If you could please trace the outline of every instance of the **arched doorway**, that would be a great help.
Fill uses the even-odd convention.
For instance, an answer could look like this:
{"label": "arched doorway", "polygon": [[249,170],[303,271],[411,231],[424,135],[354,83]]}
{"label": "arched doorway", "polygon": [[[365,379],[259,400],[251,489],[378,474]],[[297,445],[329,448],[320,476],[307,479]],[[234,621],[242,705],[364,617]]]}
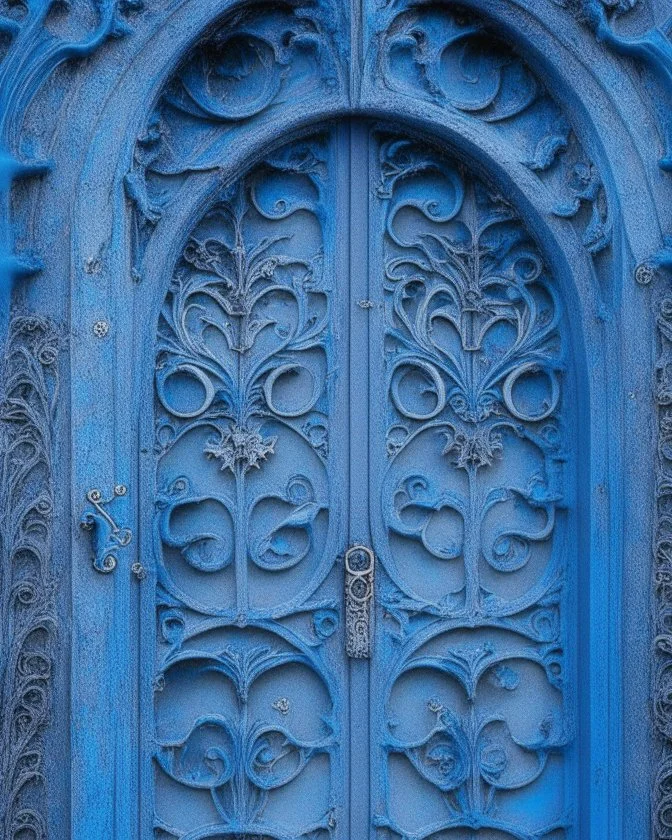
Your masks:
{"label": "arched doorway", "polygon": [[143,479],[144,544],[153,548],[147,571],[157,625],[153,641],[145,638],[141,678],[146,786],[142,809],[158,837],[433,838],[565,837],[579,823],[579,784],[577,579],[579,535],[576,514],[576,379],[566,303],[542,251],[514,208],[463,160],[421,137],[370,120],[321,127],[280,146],[215,194],[184,240],[159,314],[152,391],[143,398],[143,450],[156,453]]}

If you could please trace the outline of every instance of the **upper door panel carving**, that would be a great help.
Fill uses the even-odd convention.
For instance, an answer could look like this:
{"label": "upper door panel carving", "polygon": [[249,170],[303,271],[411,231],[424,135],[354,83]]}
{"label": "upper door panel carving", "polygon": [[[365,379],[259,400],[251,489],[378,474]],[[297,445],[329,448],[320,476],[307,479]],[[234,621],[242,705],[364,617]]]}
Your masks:
{"label": "upper door panel carving", "polygon": [[371,459],[374,473],[372,504],[376,551],[387,573],[379,588],[375,675],[384,688],[375,702],[378,824],[387,828],[380,837],[449,839],[480,826],[486,838],[565,837],[561,829],[574,823],[575,767],[571,749],[574,713],[574,581],[578,557],[567,519],[566,462],[572,458],[573,435],[566,428],[569,336],[556,284],[538,248],[512,207],[461,163],[420,142],[392,136],[379,144],[379,172],[371,203],[374,229],[381,232],[372,280],[381,312],[370,351],[373,374]]}

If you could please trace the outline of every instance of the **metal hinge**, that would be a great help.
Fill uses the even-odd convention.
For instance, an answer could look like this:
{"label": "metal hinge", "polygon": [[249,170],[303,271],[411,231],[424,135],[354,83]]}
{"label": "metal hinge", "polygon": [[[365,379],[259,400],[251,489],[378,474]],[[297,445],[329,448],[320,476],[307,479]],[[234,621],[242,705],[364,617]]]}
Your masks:
{"label": "metal hinge", "polygon": [[371,602],[373,597],[375,556],[371,549],[362,545],[354,545],[345,553],[345,597],[346,619],[346,653],[351,658],[369,658],[371,654],[371,641],[372,629]]}
{"label": "metal hinge", "polygon": [[119,484],[114,487],[113,496],[104,500],[99,489],[90,489],[87,494],[87,499],[92,506],[94,510],[86,510],[79,523],[83,529],[91,531],[93,554],[92,560],[94,568],[101,573],[110,573],[116,568],[118,561],[116,551],[129,545],[132,539],[132,531],[128,528],[119,526],[105,507],[111,504],[115,499],[126,495],[127,489],[125,485]]}

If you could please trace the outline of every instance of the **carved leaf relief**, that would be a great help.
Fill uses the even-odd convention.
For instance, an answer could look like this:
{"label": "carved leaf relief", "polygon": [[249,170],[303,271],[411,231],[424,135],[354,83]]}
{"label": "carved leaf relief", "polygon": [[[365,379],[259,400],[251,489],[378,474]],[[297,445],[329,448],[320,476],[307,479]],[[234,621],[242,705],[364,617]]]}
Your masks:
{"label": "carved leaf relief", "polygon": [[563,626],[574,610],[565,589],[569,533],[564,502],[565,444],[563,397],[567,352],[559,294],[541,253],[511,205],[461,163],[416,140],[386,136],[380,142],[380,177],[373,201],[385,232],[381,269],[383,315],[378,340],[385,346],[380,391],[372,397],[377,427],[387,425],[386,440],[378,439],[377,483],[381,506],[375,546],[388,575],[381,592],[377,671],[387,688],[375,714],[384,764],[378,825],[386,830],[380,837],[453,837],[453,831],[482,828],[488,837],[561,837],[570,821],[566,776],[574,771],[565,751],[573,736],[572,678],[566,673]]}
{"label": "carved leaf relief", "polygon": [[333,200],[331,137],[323,135],[296,142],[279,150],[219,194],[187,237],[159,318],[156,354],[155,402],[157,602],[158,622],[154,751],[157,837],[331,838],[341,795],[334,775],[338,762],[337,683],[321,647],[333,647],[340,662],[339,601],[320,588],[336,557],[334,526],[339,505],[332,499],[335,461],[328,448],[334,397],[329,374],[337,363],[331,265],[325,272],[325,246],[331,242],[325,209]]}

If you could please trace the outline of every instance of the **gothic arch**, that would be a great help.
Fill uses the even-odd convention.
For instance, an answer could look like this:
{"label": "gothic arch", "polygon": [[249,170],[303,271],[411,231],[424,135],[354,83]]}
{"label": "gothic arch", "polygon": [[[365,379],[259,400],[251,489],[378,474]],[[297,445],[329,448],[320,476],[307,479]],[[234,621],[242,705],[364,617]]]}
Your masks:
{"label": "gothic arch", "polygon": [[[649,608],[647,592],[650,559],[640,546],[650,524],[645,514],[633,533],[620,536],[612,526],[645,490],[654,498],[648,435],[632,435],[632,428],[650,430],[655,318],[649,290],[632,282],[638,265],[654,272],[670,194],[651,149],[662,148],[649,100],[627,61],[608,52],[585,25],[555,3],[477,0],[462,3],[511,42],[544,92],[531,97],[530,108],[546,95],[557,103],[542,119],[526,124],[525,107],[500,120],[474,118],[474,110],[457,108],[431,77],[411,90],[372,82],[392,26],[406,61],[425,60],[420,42],[408,44],[408,3],[371,4],[365,21],[333,16],[326,1],[257,4],[187,0],[166,11],[126,9],[127,36],[108,42],[80,72],[61,103],[63,87],[46,88],[36,102],[60,116],[48,126],[35,108],[24,121],[52,152],[54,170],[34,188],[17,190],[16,229],[26,244],[49,241],[59,229],[70,230],[69,242],[60,237],[39,278],[16,283],[16,304],[53,315],[69,327],[69,375],[81,378],[82,387],[72,398],[72,473],[57,476],[62,486],[70,483],[72,496],[57,503],[62,521],[71,522],[72,533],[59,533],[56,548],[72,559],[72,588],[78,608],[73,634],[73,695],[83,703],[82,730],[73,730],[73,778],[95,778],[99,755],[88,747],[92,732],[100,734],[102,748],[121,761],[133,727],[120,708],[102,716],[111,695],[131,696],[132,688],[124,679],[113,684],[104,666],[107,657],[127,655],[117,628],[137,620],[134,580],[90,579],[87,544],[78,535],[69,505],[77,511],[90,487],[135,482],[130,460],[138,454],[126,407],[137,404],[142,387],[133,359],[148,356],[143,336],[133,335],[133,324],[152,323],[179,244],[175,234],[195,219],[221,181],[248,167],[276,137],[289,138],[323,122],[347,118],[397,120],[455,151],[507,193],[536,236],[563,283],[567,301],[575,295],[581,345],[593,348],[586,361],[587,415],[609,418],[610,437],[593,428],[586,479],[598,517],[590,538],[597,553],[620,559],[607,578],[594,569],[588,584],[600,607],[590,618],[595,669],[590,671],[596,704],[620,696],[616,664],[623,655],[633,662],[647,655],[647,632],[636,616]],[[255,8],[279,9],[299,23],[299,39],[322,39],[339,72],[329,95],[307,95],[299,111],[291,100],[261,120],[238,115],[246,123],[229,147],[223,146],[212,176],[184,176],[189,187],[153,221],[150,206],[143,207],[142,141],[152,129],[150,115],[193,48],[233,16]],[[621,711],[635,735],[622,746],[620,711],[615,710],[608,735],[594,744],[593,766],[585,773],[596,780],[594,826],[609,825],[612,834],[643,831],[645,804],[623,817],[616,806],[623,784],[646,798],[648,781],[631,758],[644,750],[650,736],[641,710],[648,697],[647,682],[626,687]],[[115,813],[105,778],[85,794],[104,803],[95,816],[76,792],[73,802],[73,827],[86,827],[91,836],[106,836],[113,824],[122,833],[132,822],[130,796]],[[614,417],[608,410],[626,391],[629,406]],[[97,676],[83,689],[77,674],[91,671],[93,661]],[[101,632],[99,603],[106,604],[111,620]],[[420,3],[420,14],[439,14],[436,4]],[[131,516],[129,499],[120,499],[120,517]],[[139,246],[138,231],[143,237],[140,261],[128,257]],[[622,573],[637,593],[623,595]],[[346,73],[351,36],[358,45]],[[597,708],[589,714],[594,728],[602,717]],[[576,157],[563,164],[565,144]],[[558,206],[555,193],[560,187],[568,191]],[[72,132],[79,132],[81,143],[73,151]],[[544,125],[551,126],[545,135],[529,134]],[[114,424],[100,425],[103,416],[114,416]]]}
{"label": "gothic arch", "polygon": [[[250,123],[230,146],[221,148],[227,163],[214,171],[212,178],[187,176],[188,186],[177,192],[178,215],[169,209],[149,232],[143,266],[134,266],[141,277],[131,280],[127,264],[110,265],[111,273],[133,290],[136,306],[147,307],[137,322],[153,322],[153,313],[162,294],[158,289],[176,255],[175,231],[187,228],[206,204],[215,186],[230,177],[226,173],[244,170],[275,137],[289,137],[314,125],[337,118],[363,116],[387,120],[400,118],[456,150],[516,198],[514,202],[537,235],[566,284],[566,298],[577,293],[582,304],[577,308],[586,345],[602,348],[602,357],[591,360],[589,386],[592,416],[607,413],[606,406],[615,398],[609,387],[617,382],[618,337],[604,326],[618,320],[618,311],[636,295],[636,288],[621,287],[617,280],[656,249],[657,231],[642,233],[640,219],[627,220],[619,215],[622,169],[608,164],[623,154],[623,143],[632,143],[631,129],[620,114],[612,113],[607,132],[603,120],[589,117],[588,104],[578,96],[561,59],[551,68],[547,57],[567,54],[567,47],[552,41],[547,23],[542,43],[537,41],[534,52],[540,61],[537,70],[544,86],[563,99],[567,123],[563,140],[536,136],[525,150],[515,143],[526,131],[517,128],[510,143],[502,143],[501,131],[487,120],[476,122],[468,113],[439,104],[418,91],[416,97],[396,90],[381,92],[366,83],[366,60],[362,72],[364,79],[361,96],[353,98],[345,83],[327,105],[322,97],[302,102],[300,119],[292,102],[272,110],[272,118]],[[136,106],[137,131],[129,133],[127,124],[119,123],[120,136],[124,136],[125,155],[111,154],[111,149],[96,147],[97,157],[84,165],[82,187],[78,192],[82,221],[75,225],[75,262],[81,264],[85,253],[96,254],[98,237],[110,235],[82,222],[91,216],[92,200],[101,195],[113,203],[99,216],[102,226],[121,220],[130,202],[136,204],[129,225],[115,228],[111,241],[124,246],[108,248],[110,259],[133,250],[134,224],[144,224],[140,195],[127,180],[137,174],[138,156],[128,143],[132,133],[143,139],[147,136],[147,107]],[[613,596],[621,590],[618,569],[615,576],[601,581],[596,570],[589,584],[602,592],[594,598],[603,607],[591,613],[593,646],[591,676],[596,697],[601,687],[609,684],[609,663],[618,659],[618,634],[608,628],[618,627],[620,608]],[[576,154],[586,166],[574,195],[565,196],[566,215],[575,220],[568,223],[551,197],[556,186],[570,183],[573,163],[568,162],[560,177],[546,185],[546,160],[531,165],[520,158],[547,144],[562,159],[564,142],[571,133],[569,124],[582,126],[583,133],[577,146],[589,148],[592,160],[579,150]],[[590,820],[619,819],[609,808],[609,800],[619,796],[621,779],[614,746],[619,740],[620,722],[617,710],[610,722],[610,746],[595,749],[595,767],[585,770],[585,778],[604,773],[606,788],[594,796]],[[205,32],[216,30],[210,20],[199,23],[196,17],[181,43],[172,42],[170,52],[158,51],[167,58],[164,71],[153,78],[149,97],[147,81],[144,102],[158,101],[167,83]],[[597,487],[613,486],[608,475],[620,464],[618,434],[607,441],[595,432],[591,447],[590,483]],[[601,525],[592,533],[593,553],[611,552],[619,556],[624,549],[608,523],[618,507],[602,511]],[[635,162],[628,175],[641,183],[651,183],[653,165],[637,152],[628,157]],[[104,312],[118,300],[119,288],[113,283],[106,298],[104,291],[98,310]],[[593,213],[604,230],[591,237],[585,234]],[[114,113],[125,94],[120,90],[108,99],[108,110]],[[156,43],[147,45],[136,61],[139,66],[155,53]],[[116,329],[123,331],[126,316],[121,312],[109,319]],[[642,107],[635,96],[626,102],[630,113]],[[100,188],[111,178],[118,185],[114,194]],[[618,230],[612,233],[609,213],[620,216]],[[649,194],[651,212],[656,185],[651,186]],[[613,533],[607,549],[603,533]],[[78,240],[77,231],[87,234],[87,242]],[[606,648],[611,652],[605,659],[597,653]],[[126,196],[122,195],[120,185],[126,178]],[[110,147],[115,147],[115,133],[110,133]],[[109,118],[102,116],[100,124],[110,125]],[[597,86],[595,79],[587,79],[594,91]],[[640,166],[640,176],[633,175],[634,166]],[[608,771],[607,756],[611,755],[612,769]],[[94,337],[87,340],[96,348],[98,343]],[[132,393],[137,393],[138,383],[133,381]],[[529,49],[529,37],[520,41]],[[136,353],[147,358],[136,344]],[[155,38],[168,37],[161,30]],[[613,502],[618,505],[618,489]]]}

